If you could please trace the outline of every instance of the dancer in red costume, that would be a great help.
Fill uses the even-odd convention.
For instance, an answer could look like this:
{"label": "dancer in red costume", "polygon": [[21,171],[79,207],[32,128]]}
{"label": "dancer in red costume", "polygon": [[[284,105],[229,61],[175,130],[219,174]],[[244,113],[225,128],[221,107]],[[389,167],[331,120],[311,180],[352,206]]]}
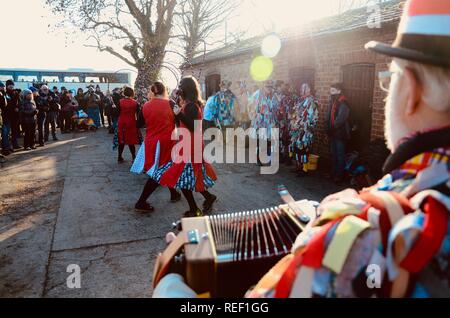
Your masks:
{"label": "dancer in red costume", "polygon": [[[213,204],[218,198],[206,190],[212,187],[217,179],[216,173],[211,165],[205,161],[203,157],[202,114],[202,110],[203,104],[198,83],[193,77],[184,77],[179,84],[178,95],[180,99],[180,105],[174,106],[174,111],[176,118],[180,123],[180,131],[182,136],[185,131],[190,135],[190,153],[177,152],[176,158],[172,158],[170,162],[156,173],[155,178],[161,185],[181,190],[186,198],[188,202],[190,209],[184,216],[200,216],[211,211]],[[204,196],[205,200],[203,207],[203,212],[198,208],[193,195],[193,191],[199,192]],[[201,146],[196,148],[194,143],[201,141]]]}
{"label": "dancer in red costume", "polygon": [[126,144],[128,146],[134,162],[136,154],[135,145],[139,144],[139,138],[137,126],[136,121],[137,103],[134,99],[134,90],[130,87],[126,86],[124,90],[125,98],[120,101],[120,115],[118,121],[118,138],[119,142],[118,155],[118,162],[123,164],[124,160],[122,156]]}
{"label": "dancer in red costume", "polygon": [[[175,117],[172,108],[174,102],[169,100],[166,88],[161,82],[155,82],[150,88],[149,99],[151,100],[145,104],[142,111],[146,124],[146,135],[143,148],[140,151],[132,169],[138,173],[144,172],[150,176],[135,207],[137,211],[150,212],[155,209],[146,201],[159,185],[153,178],[154,175],[161,167],[166,166],[171,159],[171,152],[176,143],[171,137],[175,129]],[[171,202],[176,202],[181,199],[181,195],[173,187],[169,188],[171,195]]]}

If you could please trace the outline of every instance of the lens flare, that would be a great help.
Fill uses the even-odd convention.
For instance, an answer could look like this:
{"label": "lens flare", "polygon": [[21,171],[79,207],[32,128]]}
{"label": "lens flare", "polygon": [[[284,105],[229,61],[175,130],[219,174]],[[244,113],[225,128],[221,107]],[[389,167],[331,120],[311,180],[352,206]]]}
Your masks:
{"label": "lens flare", "polygon": [[276,57],[280,51],[282,46],[281,39],[276,34],[272,34],[265,37],[262,42],[261,50],[263,55],[267,57],[272,58]]}
{"label": "lens flare", "polygon": [[273,63],[271,59],[265,56],[259,56],[255,58],[254,58],[251,64],[250,69],[250,74],[254,81],[260,82],[268,80],[272,74],[273,70]]}

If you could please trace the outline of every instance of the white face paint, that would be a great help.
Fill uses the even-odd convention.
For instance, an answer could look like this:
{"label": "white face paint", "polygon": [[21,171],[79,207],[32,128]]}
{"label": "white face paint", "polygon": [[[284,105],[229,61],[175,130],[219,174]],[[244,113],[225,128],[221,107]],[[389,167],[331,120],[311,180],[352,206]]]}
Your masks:
{"label": "white face paint", "polygon": [[342,92],[341,91],[337,89],[332,87],[330,90],[330,94],[333,95],[338,95]]}
{"label": "white face paint", "polygon": [[302,95],[309,95],[311,90],[310,89],[309,85],[307,84],[303,84],[301,89],[302,93]]}

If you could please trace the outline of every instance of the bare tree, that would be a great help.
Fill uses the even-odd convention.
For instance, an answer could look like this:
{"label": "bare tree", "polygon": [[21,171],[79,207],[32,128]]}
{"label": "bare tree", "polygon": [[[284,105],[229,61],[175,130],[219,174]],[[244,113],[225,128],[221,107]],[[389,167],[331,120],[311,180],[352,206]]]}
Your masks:
{"label": "bare tree", "polygon": [[[242,0],[180,0],[178,16],[176,24],[176,32],[174,36],[181,40],[181,44],[184,56],[184,64],[189,65],[195,56],[206,50],[206,46],[215,43],[208,43],[207,41],[211,34],[225,24],[225,22],[240,4]],[[227,35],[227,30],[225,30],[225,38]]]}
{"label": "bare tree", "polygon": [[[169,62],[166,57],[168,53],[174,53],[183,58],[184,62],[190,62],[195,55],[199,53],[199,48],[202,44],[206,45],[208,37],[220,27],[242,0],[45,0],[53,12],[62,16],[62,24],[68,23],[75,26],[88,35],[90,42],[85,46],[90,46],[111,54],[137,69],[138,74],[135,87],[138,94],[142,95],[152,82],[159,78],[161,69],[166,68],[176,76],[176,66]],[[169,50],[174,44],[178,44],[177,50]]]}
{"label": "bare tree", "polygon": [[[45,0],[55,14],[63,15],[64,21],[76,26],[84,32],[88,32],[93,43],[89,45],[113,55],[137,69],[138,74],[135,86],[138,93],[143,91],[157,78],[163,65],[167,47],[173,26],[174,11],[178,0]],[[121,51],[115,47],[123,45]]]}

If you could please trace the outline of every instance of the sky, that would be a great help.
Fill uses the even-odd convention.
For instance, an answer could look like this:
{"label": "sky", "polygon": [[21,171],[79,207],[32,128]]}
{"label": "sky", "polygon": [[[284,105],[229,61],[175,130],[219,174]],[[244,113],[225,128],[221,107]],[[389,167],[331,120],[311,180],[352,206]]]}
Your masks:
{"label": "sky", "polygon": [[[13,68],[59,69],[78,68],[92,68],[96,70],[109,70],[114,71],[125,68],[130,68],[130,66],[118,59],[106,53],[99,52],[94,48],[85,47],[87,36],[75,29],[58,28],[55,26],[59,20],[45,5],[45,0],[0,0],[0,19],[4,34],[2,48],[0,52],[0,67]],[[225,29],[230,33],[234,33],[238,30],[244,30],[247,36],[259,34],[265,30],[273,28],[277,31],[332,14],[337,8],[337,0],[243,0],[242,5],[223,27],[214,34],[218,40],[223,40],[225,33]],[[172,75],[165,73],[162,77],[169,78]]]}

